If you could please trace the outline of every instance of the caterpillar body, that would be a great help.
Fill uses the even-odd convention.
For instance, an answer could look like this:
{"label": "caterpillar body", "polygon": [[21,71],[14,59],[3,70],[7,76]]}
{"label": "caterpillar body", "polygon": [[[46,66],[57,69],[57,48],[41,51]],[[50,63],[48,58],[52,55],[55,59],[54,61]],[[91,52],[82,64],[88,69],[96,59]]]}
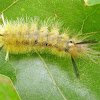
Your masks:
{"label": "caterpillar body", "polygon": [[76,40],[72,38],[70,38],[66,32],[66,31],[62,33],[59,32],[59,28],[57,28],[58,23],[56,24],[53,23],[52,25],[47,24],[45,21],[40,25],[42,27],[39,27],[38,22],[39,21],[34,20],[34,21],[32,20],[28,23],[26,22],[22,19],[14,21],[6,21],[5,24],[0,26],[0,49],[2,49],[7,52],[6,60],[8,57],[8,53],[19,54],[24,53],[28,53],[32,51],[36,50],[40,52],[45,51],[45,49],[53,54],[55,54],[59,56],[65,56],[69,53],[71,56],[72,62],[75,70],[76,76],[79,76],[78,70],[74,61],[73,57],[77,57],[81,55],[86,53],[88,49],[88,44],[93,43],[97,43],[94,41],[84,41]]}
{"label": "caterpillar body", "polygon": [[[2,45],[2,49],[5,51],[9,51],[9,53],[13,53],[15,54],[22,53],[26,53],[30,52],[35,48],[39,47],[43,49],[46,47],[50,50],[50,48],[52,53],[61,52],[62,54],[59,56],[64,56],[63,53],[70,53],[73,57],[78,57],[78,55],[84,51],[83,45],[77,44],[73,41],[71,40],[67,34],[59,34],[59,29],[58,29],[54,26],[49,32],[48,27],[48,26],[43,25],[39,30],[37,23],[33,22],[28,25],[27,23],[21,22],[20,22],[17,20],[18,21],[8,22],[3,26],[1,26],[0,33],[1,42],[0,44]],[[52,52],[55,51],[51,49],[55,49],[56,52]]]}

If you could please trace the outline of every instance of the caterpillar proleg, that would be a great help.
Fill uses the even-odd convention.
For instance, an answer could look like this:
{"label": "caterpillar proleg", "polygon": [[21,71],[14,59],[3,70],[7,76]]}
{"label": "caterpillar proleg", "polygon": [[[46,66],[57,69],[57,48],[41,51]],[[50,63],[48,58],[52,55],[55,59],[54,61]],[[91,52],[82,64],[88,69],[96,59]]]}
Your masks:
{"label": "caterpillar proleg", "polygon": [[[74,58],[76,58],[80,56],[84,55],[91,51],[96,52],[87,47],[88,46],[95,43],[99,43],[97,41],[91,40],[86,41],[82,41],[74,37],[70,37],[68,34],[68,31],[62,32],[62,34],[59,30],[59,23],[54,23],[52,22],[48,24],[49,23],[45,21],[41,23],[35,18],[34,20],[30,19],[30,21],[26,21],[22,18],[15,21],[11,20],[11,21],[6,20],[6,23],[4,20],[3,13],[2,15],[2,19],[4,24],[0,26],[0,50],[7,52],[5,59],[6,61],[9,57],[9,55],[10,53],[15,54],[21,54],[28,53],[32,51],[34,51],[34,49],[41,53],[43,51],[47,50],[48,53],[54,54],[60,57],[65,56],[66,56],[69,54],[70,54],[74,69],[76,76],[79,77],[79,73],[77,67],[75,63]],[[53,26],[52,24],[53,23]]]}

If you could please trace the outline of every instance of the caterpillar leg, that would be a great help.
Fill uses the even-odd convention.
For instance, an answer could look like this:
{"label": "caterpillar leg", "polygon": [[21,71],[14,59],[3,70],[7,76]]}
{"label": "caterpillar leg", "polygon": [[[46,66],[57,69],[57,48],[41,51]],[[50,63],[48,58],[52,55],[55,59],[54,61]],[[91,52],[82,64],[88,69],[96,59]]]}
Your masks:
{"label": "caterpillar leg", "polygon": [[5,57],[5,61],[8,61],[9,59],[9,52],[8,50]]}
{"label": "caterpillar leg", "polygon": [[2,12],[1,16],[4,26],[5,24],[3,13]]}

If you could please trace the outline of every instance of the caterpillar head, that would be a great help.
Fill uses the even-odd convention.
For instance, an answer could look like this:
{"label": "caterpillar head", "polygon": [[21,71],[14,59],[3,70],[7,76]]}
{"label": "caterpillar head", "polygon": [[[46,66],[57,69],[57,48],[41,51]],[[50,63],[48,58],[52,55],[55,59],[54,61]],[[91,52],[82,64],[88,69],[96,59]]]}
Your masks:
{"label": "caterpillar head", "polygon": [[96,42],[98,41],[90,40],[88,41],[79,42],[69,41],[68,44],[68,51],[71,55],[73,57],[77,57],[83,54],[85,54],[83,53],[87,50],[88,46],[87,48],[88,44],[98,43]]}
{"label": "caterpillar head", "polygon": [[85,45],[77,44],[73,41],[69,41],[68,46],[68,51],[72,57],[77,57],[82,54],[83,50],[84,52]]}

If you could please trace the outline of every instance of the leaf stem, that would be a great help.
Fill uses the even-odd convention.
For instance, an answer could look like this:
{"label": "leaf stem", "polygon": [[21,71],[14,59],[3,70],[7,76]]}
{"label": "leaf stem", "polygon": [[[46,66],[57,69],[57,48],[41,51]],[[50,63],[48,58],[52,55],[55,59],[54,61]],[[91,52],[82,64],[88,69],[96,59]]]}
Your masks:
{"label": "leaf stem", "polygon": [[56,81],[54,80],[53,76],[48,67],[44,60],[39,53],[35,50],[34,50],[40,58],[42,61],[50,76],[54,84],[59,92],[63,98],[64,100],[68,100],[66,98],[60,89],[57,85]]}
{"label": "leaf stem", "polygon": [[0,13],[2,14],[3,13],[16,3],[20,0],[17,0],[15,1],[5,9]]}

